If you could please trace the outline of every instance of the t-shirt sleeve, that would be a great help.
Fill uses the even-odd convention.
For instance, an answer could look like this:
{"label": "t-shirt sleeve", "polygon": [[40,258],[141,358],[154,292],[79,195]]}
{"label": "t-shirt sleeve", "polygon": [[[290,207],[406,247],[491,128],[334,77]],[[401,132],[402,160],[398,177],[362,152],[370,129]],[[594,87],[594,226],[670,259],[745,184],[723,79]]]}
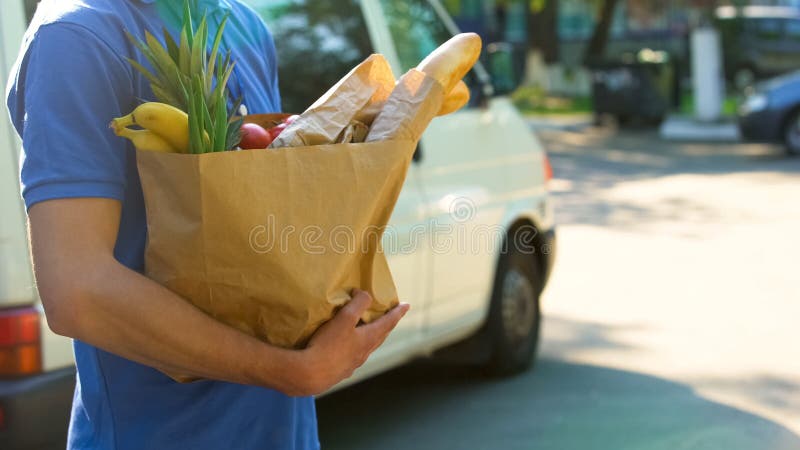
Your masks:
{"label": "t-shirt sleeve", "polygon": [[281,112],[281,98],[279,86],[279,75],[278,60],[275,41],[273,36],[266,23],[256,10],[249,5],[242,3],[237,4],[241,7],[240,14],[243,19],[244,27],[251,34],[254,47],[256,51],[259,64],[254,67],[260,67],[259,74],[259,78],[267,96],[272,104],[272,110],[259,112]]}
{"label": "t-shirt sleeve", "polygon": [[281,99],[279,85],[279,77],[277,55],[276,47],[272,33],[267,29],[266,24],[262,22],[262,26],[264,30],[265,38],[264,37],[265,52],[269,65],[268,69],[269,71],[267,79],[269,84],[269,89],[272,95],[275,100],[275,104],[280,110],[281,106]]}
{"label": "t-shirt sleeve", "polygon": [[133,151],[125,140],[114,135],[108,126],[111,119],[124,115],[132,103],[133,93],[131,74],[123,59],[89,29],[71,23],[55,23],[41,27],[24,49],[8,92],[8,105],[15,127],[22,138],[21,173],[22,193],[27,209],[39,202],[60,198],[97,197],[123,200],[126,181],[126,169],[131,159],[127,153]]}

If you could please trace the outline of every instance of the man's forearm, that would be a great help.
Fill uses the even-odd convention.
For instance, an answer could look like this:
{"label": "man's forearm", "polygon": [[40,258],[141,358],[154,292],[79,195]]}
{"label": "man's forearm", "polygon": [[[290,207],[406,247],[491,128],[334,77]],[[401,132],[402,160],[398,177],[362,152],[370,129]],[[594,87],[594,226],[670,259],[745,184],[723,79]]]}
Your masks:
{"label": "man's forearm", "polygon": [[126,358],[170,372],[183,375],[265,386],[288,392],[293,390],[292,385],[300,374],[298,352],[270,346],[254,338],[214,320],[178,296],[149,279],[112,260],[94,267],[103,267],[79,282],[85,288],[72,300],[69,327],[65,334]]}

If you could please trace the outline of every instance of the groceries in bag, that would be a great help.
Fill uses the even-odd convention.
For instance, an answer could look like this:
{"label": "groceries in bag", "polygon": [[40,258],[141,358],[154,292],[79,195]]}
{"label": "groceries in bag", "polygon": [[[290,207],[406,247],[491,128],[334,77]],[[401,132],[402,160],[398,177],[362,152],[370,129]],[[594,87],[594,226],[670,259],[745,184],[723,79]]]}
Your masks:
{"label": "groceries in bag", "polygon": [[[302,349],[315,330],[348,301],[353,288],[369,291],[374,302],[361,318],[368,323],[398,304],[397,293],[381,242],[404,181],[415,147],[425,128],[436,115],[469,99],[459,81],[479,57],[480,38],[468,33],[454,38],[397,81],[384,57],[375,54],[355,68],[304,113],[289,120],[289,114],[251,114],[239,117],[237,104],[223,109],[229,117],[208,121],[210,114],[196,112],[210,103],[198,99],[185,118],[162,106],[144,104],[140,112],[115,120],[111,127],[124,138],[147,132],[148,139],[133,137],[147,214],[148,239],[145,257],[145,273],[217,320],[277,346]],[[241,146],[243,123],[278,132],[267,150],[233,151]],[[185,141],[171,133],[188,123],[189,148],[181,147]],[[195,92],[216,93],[222,84],[212,84],[210,89],[197,85]],[[181,124],[168,130],[160,126],[164,117]],[[225,58],[219,58],[215,71],[225,74]],[[231,148],[215,152],[224,136]],[[162,89],[161,103],[175,95]],[[457,99],[448,103],[446,92],[458,93]],[[177,380],[188,381],[179,374],[168,374]],[[198,34],[189,27],[182,32],[188,35]],[[174,152],[147,151],[168,148]],[[202,141],[202,152],[193,145]]]}

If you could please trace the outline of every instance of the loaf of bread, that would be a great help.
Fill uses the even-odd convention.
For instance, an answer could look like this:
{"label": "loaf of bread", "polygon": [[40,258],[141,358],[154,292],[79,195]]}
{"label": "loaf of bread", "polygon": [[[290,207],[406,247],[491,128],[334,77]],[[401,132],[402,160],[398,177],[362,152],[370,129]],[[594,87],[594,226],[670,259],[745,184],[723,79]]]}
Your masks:
{"label": "loaf of bread", "polygon": [[434,117],[458,109],[469,101],[469,90],[462,80],[479,58],[481,47],[481,38],[473,33],[463,33],[455,36],[435,50],[416,68],[409,71],[401,77],[382,109],[372,124],[366,142],[393,140],[418,141]]}
{"label": "loaf of bread", "polygon": [[464,107],[470,101],[470,92],[467,86],[463,81],[459,81],[453,89],[445,97],[443,101],[442,106],[437,115],[442,116],[450,114]]}
{"label": "loaf of bread", "polygon": [[418,70],[434,78],[442,85],[444,92],[448,93],[452,91],[479,59],[482,45],[481,37],[474,33],[462,33],[455,36],[440,46],[429,55],[417,66]]}

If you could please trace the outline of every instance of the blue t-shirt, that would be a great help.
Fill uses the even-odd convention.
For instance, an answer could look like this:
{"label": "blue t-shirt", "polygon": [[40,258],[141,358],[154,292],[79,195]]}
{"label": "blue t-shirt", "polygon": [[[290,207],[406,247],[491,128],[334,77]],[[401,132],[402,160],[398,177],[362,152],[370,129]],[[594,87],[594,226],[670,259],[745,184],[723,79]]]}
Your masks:
{"label": "blue t-shirt", "polygon": [[[107,126],[111,119],[131,112],[142,100],[155,100],[146,79],[132,69],[126,58],[146,63],[126,38],[125,31],[142,38],[146,30],[160,37],[165,26],[174,36],[179,28],[182,0],[46,0],[41,3],[27,33],[9,85],[7,101],[13,123],[23,141],[21,180],[24,199],[27,207],[46,200],[81,197],[111,198],[122,202],[122,217],[114,253],[117,259],[131,269],[142,272],[146,230],[144,204],[132,146],[127,141],[114,135]],[[291,398],[273,390],[213,381],[178,384],[158,371],[75,340],[74,347],[78,373],[69,434],[69,449],[315,449],[319,447],[313,398]],[[255,12],[235,0],[200,0],[200,5],[208,11],[212,25],[217,25],[226,10],[231,13],[222,44],[238,63],[231,81],[232,94],[243,99],[251,114],[280,111],[275,50],[271,35]]]}

